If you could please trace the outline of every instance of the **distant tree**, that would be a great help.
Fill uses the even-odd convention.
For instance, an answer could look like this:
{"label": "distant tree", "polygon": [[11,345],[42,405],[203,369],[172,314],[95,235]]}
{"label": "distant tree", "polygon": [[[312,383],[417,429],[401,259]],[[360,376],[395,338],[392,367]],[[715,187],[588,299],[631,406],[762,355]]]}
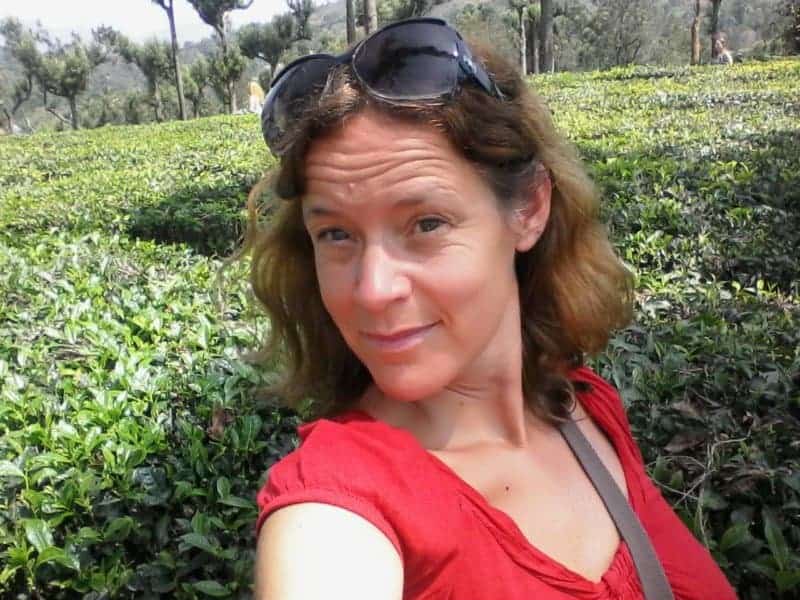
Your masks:
{"label": "distant tree", "polygon": [[642,49],[648,41],[646,27],[651,6],[648,0],[592,0],[595,10],[589,25],[593,38],[594,51],[600,67],[620,66],[637,62]]}
{"label": "distant tree", "polygon": [[14,129],[14,116],[25,102],[29,100],[34,90],[34,85],[41,67],[41,56],[36,43],[42,40],[43,33],[34,31],[23,26],[19,20],[13,17],[9,17],[0,21],[0,35],[4,38],[6,48],[22,68],[22,78],[14,83],[10,93],[11,101],[10,109],[1,101],[3,111],[7,119],[9,131]]}
{"label": "distant tree", "polygon": [[230,11],[248,9],[252,4],[254,0],[188,0],[203,21],[214,29],[220,43],[221,51],[212,61],[212,76],[216,82],[215,88],[221,93],[229,113],[235,112],[237,108],[236,103],[235,85],[244,70],[245,61],[237,45],[229,46],[228,31],[225,17]]}
{"label": "distant tree", "polygon": [[356,17],[355,0],[345,0],[346,4],[346,40],[348,45],[349,45],[356,41]]}
{"label": "distant tree", "polygon": [[540,0],[539,36],[540,53],[540,72],[552,72],[555,70],[554,65],[554,30],[553,32],[555,12],[553,0]]}
{"label": "distant tree", "polygon": [[518,61],[521,75],[524,77],[528,73],[527,62],[527,34],[526,30],[527,20],[527,12],[529,0],[507,0],[509,7],[514,14],[516,22],[517,32]]}
{"label": "distant tree", "polygon": [[390,5],[391,21],[400,20],[415,17],[423,16],[429,14],[433,7],[443,3],[446,0],[386,0]]}
{"label": "distant tree", "polygon": [[219,50],[210,56],[209,67],[210,84],[230,114],[236,111],[236,104],[235,85],[242,75],[246,67],[246,59],[237,45],[231,45],[226,52]]}
{"label": "distant tree", "polygon": [[[73,33],[71,42],[65,44],[57,40],[47,40],[48,49],[42,56],[38,76],[41,85],[46,92],[67,99],[70,107],[70,116],[69,123],[73,129],[79,129],[80,123],[77,101],[78,95],[86,90],[89,74],[98,66],[107,60],[112,52],[109,40],[114,34],[110,28],[102,26],[92,31],[93,42],[86,46],[78,34]],[[48,111],[55,115],[62,122],[67,120],[57,112],[54,107],[47,107]]]}
{"label": "distant tree", "polygon": [[366,36],[377,30],[378,26],[378,14],[376,0],[364,0],[363,4],[364,8],[364,18],[363,20]]}
{"label": "distant tree", "polygon": [[540,57],[539,34],[539,21],[541,17],[541,4],[537,2],[528,5],[525,14],[528,24],[526,28],[527,40],[526,39],[527,59],[527,73],[540,74]]}
{"label": "distant tree", "polygon": [[174,15],[174,0],[150,0],[162,8],[166,13],[169,21],[171,40],[171,50],[172,66],[175,83],[176,88],[180,119],[185,120],[187,119],[185,104],[179,56],[177,38]]}
{"label": "distant tree", "polygon": [[210,70],[208,61],[202,56],[188,66],[182,65],[183,72],[182,77],[185,83],[185,91],[186,97],[192,105],[193,118],[198,118],[200,115],[200,108],[205,95],[205,89],[210,83]]}
{"label": "distant tree", "polygon": [[309,25],[309,20],[315,9],[313,0],[286,0],[290,13],[294,19],[296,24],[296,30],[295,39],[312,40],[311,31]]}
{"label": "distant tree", "polygon": [[170,77],[173,64],[170,57],[170,47],[168,43],[154,39],[140,45],[130,40],[122,34],[117,34],[114,43],[114,48],[125,61],[137,66],[146,79],[149,97],[154,110],[154,115],[157,122],[161,122],[165,119],[162,99],[161,86],[161,81]]}
{"label": "distant tree", "polygon": [[711,41],[711,55],[712,61],[715,61],[721,50],[720,42],[721,38],[720,25],[720,12],[722,0],[710,0],[711,4],[710,25],[709,30]]}
{"label": "distant tree", "polygon": [[273,74],[282,56],[295,40],[296,29],[294,17],[289,13],[281,15],[277,15],[268,23],[251,23],[243,26],[237,32],[237,42],[242,54],[246,57],[252,59],[260,59],[268,64]]}
{"label": "distant tree", "polygon": [[698,65],[700,62],[701,53],[700,30],[700,25],[702,17],[700,0],[693,0],[694,8],[694,14],[691,26],[691,65]]}
{"label": "distant tree", "polygon": [[800,0],[784,0],[781,10],[782,15],[789,18],[788,22],[789,24],[785,36],[789,52],[793,54],[800,54]]}

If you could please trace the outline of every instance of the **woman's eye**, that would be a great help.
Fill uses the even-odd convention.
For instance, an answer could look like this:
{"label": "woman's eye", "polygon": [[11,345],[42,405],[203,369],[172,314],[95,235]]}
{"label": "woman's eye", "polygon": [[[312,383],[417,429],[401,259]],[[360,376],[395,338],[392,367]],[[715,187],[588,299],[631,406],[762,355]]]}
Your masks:
{"label": "woman's eye", "polygon": [[417,221],[417,225],[423,233],[427,233],[436,230],[440,226],[446,222],[439,218],[431,217],[427,217]]}
{"label": "woman's eye", "polygon": [[317,235],[317,239],[321,241],[331,241],[335,242],[347,240],[347,233],[343,230],[335,228],[330,228],[320,231]]}

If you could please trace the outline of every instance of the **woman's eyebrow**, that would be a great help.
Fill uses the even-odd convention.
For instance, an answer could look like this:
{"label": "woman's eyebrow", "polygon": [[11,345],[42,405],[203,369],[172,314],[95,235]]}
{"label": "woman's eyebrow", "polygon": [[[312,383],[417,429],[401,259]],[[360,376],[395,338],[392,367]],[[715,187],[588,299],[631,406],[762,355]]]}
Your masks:
{"label": "woman's eyebrow", "polygon": [[[432,192],[444,192],[451,194],[450,190],[437,186],[427,186],[424,188],[417,189],[406,194],[392,204],[392,209],[414,207],[429,201],[428,195]],[[303,210],[303,214],[305,218],[309,218],[319,216],[335,216],[343,213],[341,211],[324,205],[324,200],[306,198],[308,203]]]}

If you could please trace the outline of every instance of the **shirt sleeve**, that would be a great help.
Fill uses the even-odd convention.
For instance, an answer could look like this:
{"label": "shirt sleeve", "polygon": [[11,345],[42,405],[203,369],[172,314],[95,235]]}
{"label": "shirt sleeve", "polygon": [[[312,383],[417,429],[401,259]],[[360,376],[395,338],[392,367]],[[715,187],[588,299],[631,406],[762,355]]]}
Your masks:
{"label": "shirt sleeve", "polygon": [[353,443],[345,439],[329,439],[336,425],[327,423],[328,429],[311,436],[297,449],[281,459],[268,470],[267,480],[257,494],[258,516],[256,523],[256,539],[266,518],[277,509],[293,504],[305,502],[317,502],[338,506],[361,516],[383,532],[395,547],[402,558],[403,554],[398,534],[388,518],[378,487],[371,478],[370,465],[363,462],[355,455],[358,450]]}

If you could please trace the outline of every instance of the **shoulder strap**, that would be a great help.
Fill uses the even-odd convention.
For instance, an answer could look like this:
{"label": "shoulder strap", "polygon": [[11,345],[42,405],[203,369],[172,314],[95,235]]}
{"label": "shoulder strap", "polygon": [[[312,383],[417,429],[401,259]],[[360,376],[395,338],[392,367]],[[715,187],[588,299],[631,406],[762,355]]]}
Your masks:
{"label": "shoulder strap", "polygon": [[664,571],[648,536],[644,530],[638,517],[631,507],[608,471],[584,435],[573,421],[562,423],[559,428],[598,492],[616,525],[619,532],[628,545],[640,579],[646,600],[675,600]]}

